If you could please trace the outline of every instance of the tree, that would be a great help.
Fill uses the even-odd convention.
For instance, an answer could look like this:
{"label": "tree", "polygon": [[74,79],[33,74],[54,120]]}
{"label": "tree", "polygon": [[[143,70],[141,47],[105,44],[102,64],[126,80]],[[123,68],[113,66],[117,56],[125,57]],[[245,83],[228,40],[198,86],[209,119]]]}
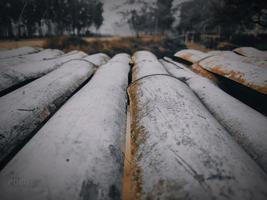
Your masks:
{"label": "tree", "polygon": [[139,11],[135,10],[132,10],[130,14],[131,14],[131,16],[128,21],[129,24],[131,29],[134,30],[137,36],[141,33],[152,33],[155,31],[154,28],[155,20],[154,9],[152,8],[147,7],[143,6]]}
{"label": "tree", "polygon": [[0,1],[0,18],[1,32],[3,35],[1,36],[5,35],[9,36],[13,36],[12,25],[12,19],[9,14],[10,14],[11,6],[12,6],[7,0],[4,0]]}
{"label": "tree", "polygon": [[25,27],[28,36],[32,37],[35,32],[39,29],[39,33],[43,33],[40,30],[43,22],[47,23],[48,27],[51,27],[51,24],[56,25],[57,34],[63,34],[64,32],[71,33],[75,33],[80,34],[81,30],[89,27],[93,25],[98,29],[101,25],[103,21],[102,12],[103,14],[103,5],[100,0],[0,0],[0,19],[1,25],[0,25],[2,36],[13,36],[13,32],[16,32],[12,26],[14,23],[18,28],[18,36],[21,37],[21,26]]}
{"label": "tree", "polygon": [[257,24],[263,28],[267,28],[267,5],[265,0],[203,0],[190,0],[192,1],[187,1],[180,4],[180,15],[181,21],[178,28],[185,31],[206,32],[219,32],[228,35],[238,32],[246,30],[253,30]]}
{"label": "tree", "polygon": [[103,20],[104,20],[102,15],[103,11],[103,3],[101,2],[96,2],[95,6],[93,7],[96,7],[92,10],[93,16],[93,22],[97,30],[98,29],[99,29],[103,22]]}
{"label": "tree", "polygon": [[217,20],[217,22],[225,25],[226,24],[230,24],[235,25],[237,26],[241,24],[250,27],[255,24],[259,25],[264,28],[267,28],[267,4],[265,0],[223,0],[219,3],[213,6],[216,11],[215,13],[214,11],[214,16]]}
{"label": "tree", "polygon": [[174,23],[174,18],[172,14],[172,8],[173,0],[157,0],[155,14],[156,18],[155,23],[155,32],[156,32],[160,31],[164,33],[167,30],[171,28],[173,21]]}
{"label": "tree", "polygon": [[195,0],[191,1],[187,1],[180,4],[180,23],[178,27],[181,30],[185,31],[204,32],[213,30],[217,26],[215,25],[213,26],[214,22],[214,18],[212,16],[212,12],[213,12],[211,8],[212,2],[212,0]]}
{"label": "tree", "polygon": [[134,0],[129,0],[128,3],[132,5],[133,9],[129,11],[121,13],[126,17],[128,16],[128,22],[130,26],[131,29],[135,31],[137,35],[140,33],[156,33],[156,34],[160,32],[163,33],[167,30],[169,30],[172,28],[172,24],[174,21],[174,19],[172,11],[172,6],[173,0],[157,0],[154,2],[149,2]]}

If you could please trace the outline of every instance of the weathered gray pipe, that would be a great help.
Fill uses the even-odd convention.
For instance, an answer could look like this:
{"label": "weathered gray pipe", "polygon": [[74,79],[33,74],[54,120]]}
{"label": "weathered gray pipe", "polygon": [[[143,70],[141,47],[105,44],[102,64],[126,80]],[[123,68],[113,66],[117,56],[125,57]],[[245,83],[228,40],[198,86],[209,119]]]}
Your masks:
{"label": "weathered gray pipe", "polygon": [[267,95],[267,68],[263,67],[260,67],[253,64],[245,63],[239,61],[227,60],[220,56],[212,56],[210,57],[205,59],[199,62],[199,65],[203,68],[211,72],[219,75],[243,85],[266,95]]}
{"label": "weathered gray pipe", "polygon": [[82,58],[86,56],[86,54],[82,52],[76,52],[73,54],[64,55],[55,59],[48,60],[44,61],[37,61],[28,63],[24,63],[20,65],[12,66],[11,66],[4,70],[0,70],[0,92],[2,92],[10,88],[20,84],[28,80],[32,80],[40,77],[56,69],[64,63],[70,60],[74,59],[78,59]]}
{"label": "weathered gray pipe", "polygon": [[15,57],[18,56],[25,55],[38,52],[41,50],[42,50],[42,48],[28,47],[22,47],[20,48],[8,50],[4,50],[0,52],[0,59],[7,58]]}
{"label": "weathered gray pipe", "polygon": [[128,92],[130,96],[131,128],[131,133],[136,150],[134,156],[135,167],[133,177],[133,189],[135,194],[134,198],[139,199],[252,199],[266,199],[267,178],[265,173],[258,166],[232,138],[205,108],[189,88],[183,83],[177,79],[164,75],[155,75],[140,79],[132,84],[129,88]]}
{"label": "weathered gray pipe", "polygon": [[[50,115],[56,111],[59,106],[63,104],[68,97],[85,81],[93,74],[95,68],[93,64],[83,60],[75,60],[68,62],[56,70],[42,77],[19,89],[0,98],[0,153],[0,163],[4,163],[17,149],[20,145],[24,144],[24,140],[32,136],[32,132],[46,120]],[[102,59],[101,54],[98,59]]]}
{"label": "weathered gray pipe", "polygon": [[169,73],[181,80],[184,80],[189,87],[193,90],[213,115],[228,131],[234,138],[251,156],[267,173],[267,147],[266,143],[267,139],[267,119],[265,116],[248,106],[231,96],[226,93],[217,86],[207,79],[201,77],[197,75],[192,72],[186,71],[170,63],[163,61],[163,63]]}
{"label": "weathered gray pipe", "polygon": [[84,59],[92,63],[98,67],[106,63],[110,60],[110,57],[107,55],[103,53],[95,53],[97,54],[93,54],[86,57]]}
{"label": "weathered gray pipe", "polygon": [[120,199],[123,162],[121,151],[122,141],[125,133],[126,119],[126,104],[127,106],[126,90],[128,83],[129,62],[130,60],[129,56],[125,54],[119,54],[112,59],[106,64],[100,67],[90,81],[63,106],[44,126],[31,140],[0,173],[0,199],[11,200],[15,199],[40,200],[52,199],[56,200],[105,199]]}
{"label": "weathered gray pipe", "polygon": [[[164,70],[159,71],[158,69],[153,72],[153,68],[145,67],[150,70],[147,77],[137,73],[132,75],[139,78],[129,87],[128,92],[130,100],[132,151],[133,155],[132,194],[134,194],[133,199],[166,199],[170,198],[191,199],[250,199],[250,194],[257,199],[265,199],[267,195],[265,191],[267,184],[266,174],[262,170],[233,139],[205,108],[199,100],[188,87],[177,79],[164,74]],[[144,65],[135,64],[136,72],[143,71],[139,68],[144,67]],[[145,60],[144,56],[140,56],[139,60]],[[191,72],[185,71],[184,77]]]}
{"label": "weathered gray pipe", "polygon": [[267,67],[267,61],[259,59],[260,58],[254,58],[243,56],[240,55],[235,53],[232,51],[223,51],[215,50],[213,51],[208,52],[209,55],[214,55],[222,57],[227,60],[239,61],[242,62],[252,64],[251,68],[252,67],[255,65],[261,67]]}
{"label": "weathered gray pipe", "polygon": [[253,47],[239,47],[241,48],[237,48],[233,50],[235,52],[244,56],[251,58],[255,58],[259,60],[266,60],[267,62],[267,51],[263,51],[255,48]]}
{"label": "weathered gray pipe", "polygon": [[168,74],[164,67],[160,63],[155,55],[148,51],[138,51],[133,55],[132,59],[134,66],[132,69],[132,81],[134,81],[142,77],[151,75],[156,74]]}
{"label": "weathered gray pipe", "polygon": [[40,61],[45,60],[52,59],[59,56],[63,55],[63,52],[59,50],[49,49],[45,49],[45,50],[35,53],[11,58],[1,59],[0,64],[0,70],[4,70],[2,69],[5,68],[16,65],[20,65],[23,63],[27,63],[36,61]]}

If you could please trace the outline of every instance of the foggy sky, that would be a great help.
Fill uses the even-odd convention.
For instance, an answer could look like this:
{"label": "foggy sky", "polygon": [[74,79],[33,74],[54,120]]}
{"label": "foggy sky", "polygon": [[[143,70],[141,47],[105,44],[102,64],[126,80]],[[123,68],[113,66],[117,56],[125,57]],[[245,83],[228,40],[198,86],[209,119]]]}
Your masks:
{"label": "foggy sky", "polygon": [[[99,30],[101,34],[122,35],[130,35],[134,34],[130,29],[126,19],[123,16],[120,12],[125,12],[130,10],[134,8],[139,9],[141,4],[137,2],[132,5],[126,4],[127,0],[101,0],[104,4],[103,9],[104,7],[104,11],[103,14],[104,20],[102,25]],[[185,0],[174,0],[173,5],[174,6]],[[179,13],[175,13],[176,22],[175,23],[177,24],[179,20]],[[152,3],[156,1],[157,0],[143,0],[140,2],[147,2]]]}

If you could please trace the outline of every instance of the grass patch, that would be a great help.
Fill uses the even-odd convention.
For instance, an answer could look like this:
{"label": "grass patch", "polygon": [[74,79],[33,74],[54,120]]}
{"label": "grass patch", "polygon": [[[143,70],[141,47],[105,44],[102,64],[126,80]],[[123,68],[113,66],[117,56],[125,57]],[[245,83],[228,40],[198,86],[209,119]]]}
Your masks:
{"label": "grass patch", "polygon": [[84,48],[88,45],[86,41],[79,37],[73,36],[59,36],[55,37],[52,37],[46,40],[43,47],[45,48],[49,48],[56,49],[66,50],[71,47],[73,48],[80,49]]}
{"label": "grass patch", "polygon": [[201,40],[197,40],[196,43],[205,47],[208,49],[221,50],[232,50],[236,48],[241,47],[247,46],[254,47],[261,50],[267,50],[267,34],[260,34],[256,35],[252,34],[248,34],[242,33],[244,34],[235,34],[231,35],[231,37],[224,38],[224,37],[214,39],[210,38],[203,39]]}
{"label": "grass patch", "polygon": [[179,40],[175,39],[171,39],[164,36],[151,36],[129,37],[106,37],[100,38],[102,37],[90,38],[84,38],[69,36],[62,36],[60,37],[56,37],[47,39],[45,43],[45,48],[51,48],[60,49],[64,51],[64,52],[68,52],[72,50],[80,50],[85,52],[88,54],[92,54],[100,52],[108,54],[109,56],[113,56],[118,53],[125,53],[132,54],[139,50],[147,50],[152,52],[158,57],[168,56],[172,56],[176,52],[187,47]]}

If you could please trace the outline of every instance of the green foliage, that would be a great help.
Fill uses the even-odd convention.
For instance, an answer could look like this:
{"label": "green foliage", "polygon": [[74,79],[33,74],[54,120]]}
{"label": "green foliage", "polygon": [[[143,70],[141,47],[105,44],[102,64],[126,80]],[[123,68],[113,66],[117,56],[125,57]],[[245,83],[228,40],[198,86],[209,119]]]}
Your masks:
{"label": "green foliage", "polygon": [[174,22],[174,18],[172,14],[172,8],[173,0],[157,0],[156,6],[157,5],[155,12],[156,20],[157,25],[159,30],[161,30],[161,32],[163,32],[171,28],[172,23]]}
{"label": "green foliage", "polygon": [[[145,2],[138,2],[141,9],[134,9],[129,12],[123,13],[124,15],[128,15],[130,16],[128,20],[129,26],[130,24],[131,29],[135,31],[137,36],[140,33],[155,33],[153,34],[163,33],[168,30],[171,30],[174,19],[172,11],[172,8],[173,0],[158,0],[153,4],[149,3],[144,1]],[[132,4],[137,3],[133,0],[128,3]]]}
{"label": "green foliage", "polygon": [[[99,0],[0,0],[0,29],[2,34],[7,27],[11,28],[11,25],[14,24],[19,27],[19,36],[20,34],[20,27],[26,27],[28,36],[31,37],[33,33],[40,29],[42,21],[44,22],[49,26],[56,25],[56,30],[57,34],[63,34],[63,32],[66,32],[79,35],[81,30],[84,28],[85,29],[93,25],[97,28],[99,28],[103,21],[102,12],[103,14],[103,3]],[[9,30],[9,36],[13,36],[11,34],[12,30]]]}
{"label": "green foliage", "polygon": [[238,46],[250,46],[255,47],[262,50],[267,50],[267,34],[260,34],[256,36],[254,35],[240,34],[237,34],[233,35],[230,41],[232,43]]}
{"label": "green foliage", "polygon": [[199,32],[203,33],[208,32],[217,32],[228,35],[249,30],[255,29],[255,25],[258,25],[265,29],[267,28],[267,5],[266,0],[201,0],[193,0],[184,2],[180,6],[181,18],[181,22],[178,28],[181,30]]}
{"label": "green foliage", "polygon": [[256,24],[261,26],[267,28],[267,5],[266,0],[222,0],[221,2],[214,5],[215,10],[214,15],[216,22],[222,25],[231,25],[236,27],[238,26],[242,26],[247,28],[252,27]]}
{"label": "green foliage", "polygon": [[180,24],[178,28],[185,31],[205,32],[207,29],[210,22],[209,20],[212,20],[211,16],[211,10],[208,9],[210,5],[210,0],[190,0],[192,1],[187,1],[182,3],[180,6],[180,16],[181,20]]}

